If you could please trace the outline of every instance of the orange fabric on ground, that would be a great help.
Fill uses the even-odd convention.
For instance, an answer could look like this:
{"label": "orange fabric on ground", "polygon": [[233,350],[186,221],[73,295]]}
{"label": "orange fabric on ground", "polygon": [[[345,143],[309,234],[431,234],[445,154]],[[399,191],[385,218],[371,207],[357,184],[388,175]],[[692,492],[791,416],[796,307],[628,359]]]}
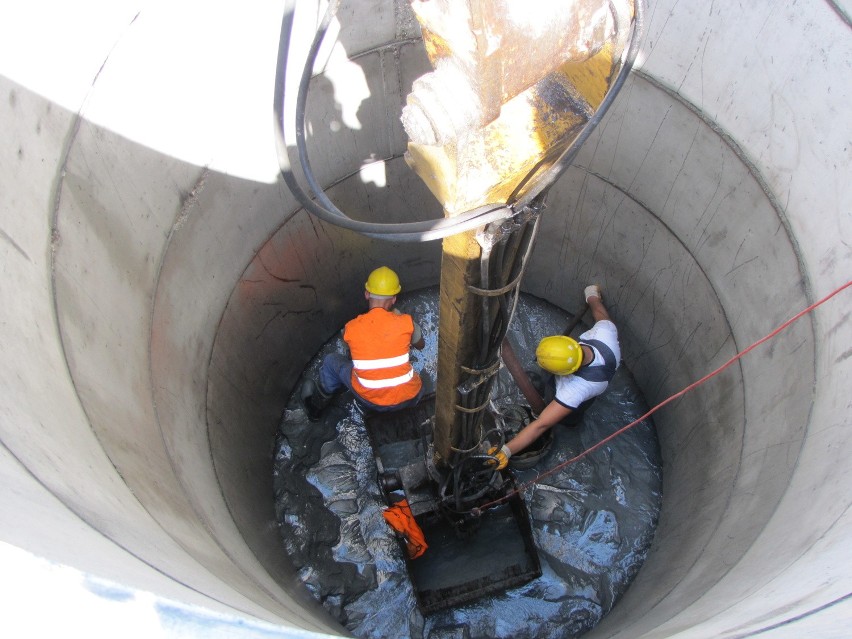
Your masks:
{"label": "orange fabric on ground", "polygon": [[422,555],[428,547],[424,536],[412,513],[409,505],[406,499],[404,499],[387,508],[383,513],[385,520],[392,528],[403,536],[406,542],[408,555],[410,559],[414,559]]}

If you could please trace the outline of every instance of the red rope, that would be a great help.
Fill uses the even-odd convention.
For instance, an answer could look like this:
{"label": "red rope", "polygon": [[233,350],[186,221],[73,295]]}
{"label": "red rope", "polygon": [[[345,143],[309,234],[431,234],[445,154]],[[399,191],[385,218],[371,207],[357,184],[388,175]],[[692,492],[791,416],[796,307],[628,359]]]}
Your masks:
{"label": "red rope", "polygon": [[479,511],[500,504],[514,495],[522,492],[546,477],[579,460],[600,448],[615,438],[632,428],[663,407],[694,389],[720,373],[758,346],[771,339],[799,319],[852,285],[852,279],[824,297],[793,316],[768,334],[731,358],[722,365],[710,373],[659,403],[639,418],[621,428],[576,456],[543,473],[504,496],[498,499],[480,506]]}

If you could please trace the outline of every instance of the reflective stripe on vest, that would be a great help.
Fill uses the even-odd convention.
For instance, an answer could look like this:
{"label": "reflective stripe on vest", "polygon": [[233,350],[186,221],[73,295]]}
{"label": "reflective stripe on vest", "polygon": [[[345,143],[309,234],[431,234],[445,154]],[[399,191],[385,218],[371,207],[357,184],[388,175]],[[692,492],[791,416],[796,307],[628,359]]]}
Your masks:
{"label": "reflective stripe on vest", "polygon": [[366,388],[372,389],[389,388],[403,384],[414,378],[414,372],[412,368],[408,373],[394,378],[377,380],[364,379],[359,376],[355,372],[355,376],[360,384]]}
{"label": "reflective stripe on vest", "polygon": [[399,356],[386,358],[367,360],[360,359],[356,360],[353,360],[354,367],[361,370],[374,370],[407,364],[409,361],[409,357],[408,352]]}
{"label": "reflective stripe on vest", "polygon": [[348,322],[344,330],[344,339],[349,347],[353,365],[351,377],[352,389],[355,394],[369,403],[381,406],[392,406],[414,398],[422,387],[421,380],[412,366],[409,355],[414,324],[410,315],[396,313],[376,307]]}

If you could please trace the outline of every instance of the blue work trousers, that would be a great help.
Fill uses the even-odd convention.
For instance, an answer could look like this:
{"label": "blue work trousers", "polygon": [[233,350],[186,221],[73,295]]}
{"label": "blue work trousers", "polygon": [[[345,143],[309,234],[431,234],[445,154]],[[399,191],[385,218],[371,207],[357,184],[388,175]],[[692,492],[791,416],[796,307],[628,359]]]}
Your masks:
{"label": "blue work trousers", "polygon": [[376,412],[386,412],[398,410],[416,405],[423,395],[423,385],[415,397],[398,404],[386,406],[374,404],[363,398],[352,388],[351,380],[353,364],[349,358],[339,353],[332,353],[324,356],[319,373],[319,381],[322,391],[327,394],[333,394],[345,388],[351,391],[357,402],[368,410]]}

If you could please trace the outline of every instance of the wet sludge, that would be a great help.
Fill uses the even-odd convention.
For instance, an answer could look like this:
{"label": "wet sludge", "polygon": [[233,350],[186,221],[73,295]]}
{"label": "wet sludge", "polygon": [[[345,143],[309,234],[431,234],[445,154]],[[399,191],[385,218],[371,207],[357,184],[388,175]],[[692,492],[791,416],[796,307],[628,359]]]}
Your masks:
{"label": "wet sludge", "polygon": [[[565,638],[580,635],[598,623],[625,591],[645,559],[653,537],[661,502],[661,461],[654,427],[649,419],[589,455],[540,479],[524,492],[542,568],[542,576],[518,588],[465,605],[424,616],[418,611],[401,548],[382,516],[383,500],[363,419],[348,393],[338,396],[318,423],[308,423],[295,391],[281,420],[276,450],[274,483],[277,515],[284,548],[310,593],[356,637],[436,639],[455,637]],[[647,407],[629,371],[622,365],[605,393],[596,400],[577,427],[555,426],[553,444],[547,454],[528,470],[513,471],[520,486],[582,452],[646,412]],[[534,349],[541,336],[562,333],[569,319],[565,312],[537,298],[522,295],[510,332],[518,357],[528,370],[535,370]],[[400,296],[399,308],[414,315],[424,332],[427,347],[411,358],[428,389],[434,388],[437,351],[437,288]],[[524,403],[508,372],[502,368],[495,390],[496,402],[501,405]],[[346,350],[339,336],[325,344],[304,374],[314,375],[325,352]]]}

